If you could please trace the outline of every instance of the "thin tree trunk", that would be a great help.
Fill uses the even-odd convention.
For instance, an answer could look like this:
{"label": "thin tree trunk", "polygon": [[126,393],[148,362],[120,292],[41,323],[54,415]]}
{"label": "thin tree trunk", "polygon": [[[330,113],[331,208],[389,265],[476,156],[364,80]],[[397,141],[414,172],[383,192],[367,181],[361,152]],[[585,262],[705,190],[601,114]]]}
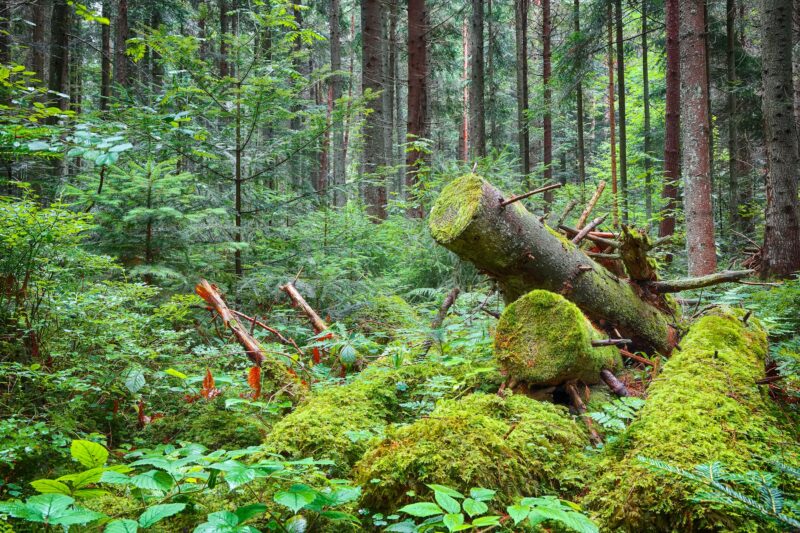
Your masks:
{"label": "thin tree trunk", "polygon": [[[426,125],[428,65],[427,54],[427,12],[425,0],[408,0],[408,86],[407,135],[410,142],[427,137]],[[406,193],[409,204],[408,215],[414,218],[423,218],[422,208],[415,197],[418,187],[418,172],[420,165],[424,164],[424,152],[417,150],[408,150],[406,164]]]}
{"label": "thin tree trunk", "polygon": [[11,6],[9,0],[0,0],[0,61],[4,66],[10,62],[10,48],[11,20],[13,15],[11,11]]}
{"label": "thin tree trunk", "polygon": [[653,215],[651,161],[652,153],[650,103],[649,73],[648,52],[648,42],[647,38],[648,34],[648,0],[642,0],[642,23],[641,27],[642,35],[642,71],[643,93],[644,131],[644,161],[645,185],[645,202],[646,220],[649,227]]}
{"label": "thin tree trunk", "polygon": [[[551,71],[551,9],[550,0],[541,0],[542,10],[542,39],[543,45],[542,49],[543,59],[542,65],[544,106],[543,125],[543,159],[545,184],[550,184],[552,179],[552,93],[550,85]],[[544,195],[545,202],[550,203],[553,199],[553,191],[547,191]]]}
{"label": "thin tree trunk", "polygon": [[498,130],[497,113],[497,99],[498,87],[496,82],[495,63],[494,57],[496,52],[495,39],[495,30],[493,8],[493,0],[487,0],[487,76],[488,82],[487,113],[489,121],[489,142],[492,148],[499,151],[501,146]]}
{"label": "thin tree trunk", "polygon": [[800,136],[800,0],[794,0],[794,7],[792,31],[793,37],[793,71],[794,109],[796,128]]}
{"label": "thin tree trunk", "polygon": [[465,17],[462,28],[462,44],[463,66],[462,81],[463,85],[462,120],[460,131],[460,140],[459,144],[460,148],[460,158],[465,162],[469,160],[470,140],[470,104],[469,69],[469,39],[468,22]]}
{"label": "thin tree trunk", "polygon": [[666,0],[666,84],[665,117],[664,172],[664,186],[662,192],[662,198],[665,202],[662,211],[662,217],[659,227],[659,237],[674,235],[676,222],[675,213],[677,206],[678,192],[677,183],[679,178],[680,164],[680,70],[679,33],[679,0]]}
{"label": "thin tree trunk", "polygon": [[716,259],[710,166],[708,87],[706,76],[706,57],[704,41],[705,23],[703,0],[686,0],[681,4],[680,17],[681,113],[683,154],[684,202],[689,276],[700,276],[712,273],[716,270]]}
{"label": "thin tree trunk", "polygon": [[[582,79],[579,78],[577,83],[576,92],[576,108],[577,130],[578,182],[580,186],[582,203],[585,203],[586,184],[585,173],[585,157],[584,134],[584,100]],[[580,0],[574,0],[574,29],[577,35],[580,33]]]}
{"label": "thin tree trunk", "polygon": [[[111,59],[112,54],[111,45],[111,30],[110,25],[101,25],[101,70],[100,99],[99,106],[101,111],[107,111],[108,105],[111,94],[112,60]],[[111,16],[110,0],[104,0],[102,6],[102,16],[110,20]]]}
{"label": "thin tree trunk", "polygon": [[[333,127],[331,152],[332,156],[332,166],[333,206],[340,207],[346,205],[347,199],[345,188],[346,179],[343,122],[335,117]],[[330,0],[329,8],[330,26],[330,54],[331,70],[336,73],[342,69],[341,56],[340,0]],[[331,96],[334,104],[342,97],[342,76],[334,75],[330,79]]]}
{"label": "thin tree trunk", "polygon": [[516,49],[516,87],[518,140],[519,152],[521,163],[521,171],[526,182],[526,187],[530,188],[529,176],[530,172],[530,138],[528,124],[528,68],[527,37],[528,15],[528,0],[515,0],[515,27]]}
{"label": "thin tree trunk", "polygon": [[485,120],[485,109],[484,90],[485,84],[484,61],[484,48],[483,35],[484,17],[483,0],[471,0],[472,14],[470,21],[470,73],[469,96],[469,138],[470,158],[484,157],[486,153]]}
{"label": "thin tree trunk", "polygon": [[726,38],[727,90],[728,124],[728,154],[729,189],[728,204],[729,220],[731,227],[741,229],[741,225],[738,202],[739,198],[738,185],[739,180],[737,158],[739,154],[738,141],[738,118],[736,97],[737,83],[735,51],[736,53],[736,30],[735,26],[736,16],[736,0],[726,0]]}
{"label": "thin tree trunk", "polygon": [[609,137],[611,156],[611,170],[613,213],[612,219],[614,227],[619,227],[618,187],[617,172],[616,135],[615,101],[614,64],[613,16],[613,9],[611,1],[609,0],[607,6],[607,31],[608,53],[608,109]]}
{"label": "thin tree trunk", "polygon": [[616,36],[618,102],[619,150],[619,178],[622,208],[622,222],[627,225],[629,216],[628,209],[627,153],[626,114],[625,59],[623,33],[623,23],[622,0],[615,0]]}
{"label": "thin tree trunk", "polygon": [[128,0],[119,0],[117,10],[116,32],[115,39],[115,57],[114,61],[115,75],[115,82],[122,87],[127,87],[129,82],[129,74],[128,61],[126,55],[126,43],[129,37],[128,10]]}
{"label": "thin tree trunk", "polygon": [[[69,19],[69,7],[66,0],[55,0],[51,20],[50,59],[48,81],[48,87],[51,92],[64,94],[68,94],[68,51],[69,41],[68,37]],[[67,109],[69,98],[59,96],[55,101],[60,109]]]}
{"label": "thin tree trunk", "polygon": [[369,112],[364,121],[364,160],[363,171],[369,181],[364,185],[364,194],[368,215],[378,222],[387,218],[386,205],[387,201],[386,188],[383,175],[377,174],[386,163],[385,148],[384,106],[380,94],[384,89],[385,81],[383,77],[384,71],[382,59],[383,10],[382,3],[378,0],[362,0],[361,5],[362,43],[362,94],[370,93],[374,97],[365,105]]}
{"label": "thin tree trunk", "polygon": [[47,73],[45,70],[45,62],[47,46],[45,28],[45,23],[48,12],[48,4],[47,0],[35,0],[31,5],[31,19],[34,25],[32,30],[31,70],[36,73],[37,78],[40,78],[43,84],[47,84]]}
{"label": "thin tree trunk", "polygon": [[[229,27],[228,4],[226,0],[218,0],[219,18],[220,31],[219,40],[219,76],[223,78],[229,75],[228,53],[227,48],[228,48],[227,41],[229,33]],[[299,10],[294,10],[296,15],[300,13]]]}
{"label": "thin tree trunk", "polygon": [[762,0],[762,74],[763,92],[762,109],[764,118],[768,165],[766,218],[765,225],[765,257],[764,274],[786,278],[800,269],[800,220],[798,212],[798,174],[800,167],[798,160],[796,129],[793,110],[792,61],[791,49],[792,37],[792,0]]}

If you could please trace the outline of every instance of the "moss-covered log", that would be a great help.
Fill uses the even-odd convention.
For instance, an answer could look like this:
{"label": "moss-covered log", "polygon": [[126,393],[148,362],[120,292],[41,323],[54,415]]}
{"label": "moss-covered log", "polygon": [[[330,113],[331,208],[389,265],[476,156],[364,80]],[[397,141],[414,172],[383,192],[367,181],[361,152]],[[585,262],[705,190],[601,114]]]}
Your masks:
{"label": "moss-covered log", "polygon": [[638,457],[654,458],[690,471],[695,465],[719,461],[735,472],[765,467],[758,462],[781,453],[777,443],[785,442],[789,448],[794,443],[780,430],[775,406],[755,382],[763,375],[767,344],[764,332],[752,319],[746,324],[732,312],[727,311],[704,317],[692,326],[687,336],[681,341],[682,349],[667,362],[661,375],[650,388],[647,402],[637,419],[617,441],[606,448],[598,470],[602,474],[583,503],[594,512],[606,531],[751,531],[762,530],[747,518],[728,507],[724,509],[693,501],[696,489],[679,478],[649,470]]}
{"label": "moss-covered log", "polygon": [[515,395],[505,399],[495,394],[490,395],[476,393],[459,400],[442,401],[428,418],[420,419],[412,424],[391,429],[381,444],[366,453],[355,469],[356,478],[363,490],[361,505],[373,511],[388,512],[417,499],[409,494],[425,495],[431,493],[425,484],[442,484],[467,493],[471,487],[486,487],[498,490],[498,503],[510,503],[515,497],[539,495],[545,493],[572,494],[582,486],[585,457],[582,452],[589,442],[586,429],[569,415],[565,408]]}
{"label": "moss-covered log", "polygon": [[518,202],[502,208],[504,194],[479,176],[467,175],[452,182],[443,190],[432,209],[429,221],[432,236],[441,244],[497,280],[508,304],[536,288],[559,293],[576,304],[597,325],[611,331],[615,328],[626,338],[631,338],[638,349],[670,353],[675,341],[675,334],[663,312],[643,300],[630,283],[615,276],[589,258],[575,245],[542,223]]}
{"label": "moss-covered log", "polygon": [[592,340],[601,339],[602,335],[598,332],[575,305],[558,294],[542,290],[534,290],[507,306],[499,319],[495,336],[494,351],[498,363],[511,376],[532,385],[557,385],[576,379],[592,384],[600,381],[600,371],[605,368],[613,370],[622,365],[618,350],[614,346],[592,347]]}

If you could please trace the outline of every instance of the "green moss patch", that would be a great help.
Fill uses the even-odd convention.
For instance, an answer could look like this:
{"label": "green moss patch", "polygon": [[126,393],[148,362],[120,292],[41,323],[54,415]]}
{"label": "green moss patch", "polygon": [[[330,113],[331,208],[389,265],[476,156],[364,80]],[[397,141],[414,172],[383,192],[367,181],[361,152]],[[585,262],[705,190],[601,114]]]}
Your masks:
{"label": "green moss patch", "polygon": [[480,205],[484,182],[483,178],[474,174],[469,174],[454,180],[443,189],[432,207],[429,219],[429,228],[434,239],[442,245],[455,239],[469,224]]}
{"label": "green moss patch", "polygon": [[702,317],[682,341],[683,350],[676,353],[650,388],[648,401],[636,420],[614,445],[607,447],[599,465],[601,475],[584,502],[602,522],[606,531],[753,531],[761,529],[751,519],[732,510],[694,502],[695,489],[676,477],[650,471],[638,460],[640,456],[663,461],[688,470],[699,464],[719,461],[735,472],[759,467],[758,458],[770,457],[779,452],[775,443],[792,443],[780,430],[774,406],[755,383],[763,374],[767,343],[763,330],[751,319],[746,326],[732,311]]}
{"label": "green moss patch", "polygon": [[580,466],[583,460],[582,450],[588,442],[584,428],[573,420],[565,408],[519,396],[504,398],[494,395],[476,393],[459,400],[441,401],[431,415],[406,426],[395,427],[387,431],[387,436],[378,446],[367,452],[355,469],[355,475],[363,490],[362,504],[371,510],[388,511],[414,499],[409,493],[420,495],[429,493],[426,484],[437,483],[467,492],[471,487],[485,487],[499,490],[498,503],[511,502],[515,496],[549,493],[569,493],[580,485]]}
{"label": "green moss patch", "polygon": [[344,322],[347,327],[356,329],[369,338],[380,343],[385,343],[394,339],[400,331],[419,327],[421,323],[419,317],[411,305],[399,296],[379,296],[369,301],[347,317]]}
{"label": "green moss patch", "polygon": [[621,365],[618,350],[613,347],[592,347],[591,341],[603,337],[584,316],[576,305],[557,294],[541,290],[534,290],[506,307],[498,323],[495,338],[495,357],[502,368],[515,378],[536,385],[556,385],[572,379],[580,379],[587,383],[599,382],[599,371],[604,368],[614,369]]}

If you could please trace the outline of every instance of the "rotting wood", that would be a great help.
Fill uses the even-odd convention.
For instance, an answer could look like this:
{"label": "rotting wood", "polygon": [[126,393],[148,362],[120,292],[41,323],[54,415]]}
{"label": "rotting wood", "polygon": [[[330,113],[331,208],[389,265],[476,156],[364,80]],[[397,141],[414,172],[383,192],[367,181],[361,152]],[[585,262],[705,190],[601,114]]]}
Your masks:
{"label": "rotting wood", "polygon": [[655,362],[646,358],[622,348],[620,348],[620,354],[624,357],[632,360],[646,365],[655,368],[656,366]]}
{"label": "rotting wood", "polygon": [[583,212],[581,214],[576,225],[576,229],[580,230],[583,226],[600,198],[606,185],[606,181],[600,181],[596,190]]}
{"label": "rotting wood", "polygon": [[626,397],[630,395],[626,387],[611,371],[607,369],[603,369],[600,373],[600,377],[613,393],[621,397]]}
{"label": "rotting wood", "polygon": [[615,339],[602,339],[592,340],[591,343],[593,347],[613,346],[631,344],[631,339],[617,338]]}
{"label": "rotting wood", "polygon": [[565,389],[570,398],[572,405],[581,417],[588,430],[591,442],[596,445],[602,444],[602,439],[594,426],[594,422],[587,414],[587,409],[583,401],[577,388],[573,382],[565,383]]}

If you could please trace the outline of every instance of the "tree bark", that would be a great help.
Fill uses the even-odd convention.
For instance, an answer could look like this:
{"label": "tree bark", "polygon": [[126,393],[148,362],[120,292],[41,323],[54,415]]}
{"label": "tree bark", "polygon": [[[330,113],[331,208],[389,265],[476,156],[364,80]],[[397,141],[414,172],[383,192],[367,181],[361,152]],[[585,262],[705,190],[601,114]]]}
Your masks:
{"label": "tree bark", "polygon": [[[64,94],[69,93],[68,83],[69,7],[66,0],[55,0],[51,18],[50,56],[48,82],[48,89],[53,92]],[[68,98],[59,96],[55,101],[60,109],[67,109],[68,103]]]}
{"label": "tree bark", "polygon": [[[584,100],[582,79],[579,78],[576,87],[576,110],[577,132],[578,181],[581,192],[581,200],[585,201],[586,186],[585,171],[584,120],[583,100]],[[580,33],[580,0],[574,0],[574,29],[577,35]]]}
{"label": "tree bark", "polygon": [[382,59],[383,11],[382,3],[378,0],[362,0],[361,5],[362,45],[362,93],[372,93],[372,98],[364,105],[368,113],[364,121],[364,137],[363,172],[368,180],[364,187],[364,197],[368,214],[376,223],[387,218],[386,204],[387,198],[385,179],[379,172],[386,162],[385,151],[386,145],[385,138],[386,130],[384,126],[384,108],[381,94],[385,84],[383,63]]}
{"label": "tree bark", "polygon": [[128,8],[128,0],[119,0],[117,6],[117,12],[114,59],[115,81],[120,87],[127,87],[129,82],[129,74],[128,61],[126,55],[126,42],[129,37]]}
{"label": "tree bark", "polygon": [[762,0],[762,77],[763,89],[762,110],[764,118],[768,165],[767,186],[767,198],[764,247],[764,274],[785,277],[800,269],[800,223],[798,213],[798,174],[800,167],[798,160],[796,127],[793,110],[792,59],[792,0]]}
{"label": "tree bark", "polygon": [[622,210],[622,223],[627,225],[629,216],[628,209],[627,151],[626,114],[625,59],[624,47],[622,1],[615,0],[616,40],[617,66],[618,102],[619,152],[619,177],[620,181]]}
{"label": "tree bark", "polygon": [[708,87],[706,72],[706,56],[704,40],[705,27],[704,0],[686,0],[681,3],[680,20],[681,113],[683,154],[684,204],[689,276],[700,276],[712,273],[716,270],[716,259],[710,166],[710,133],[709,128]]}
{"label": "tree bark", "polygon": [[[112,54],[111,43],[111,31],[110,24],[101,26],[101,73],[100,96],[99,106],[101,111],[106,111],[108,108],[109,100],[111,96],[112,60],[111,59]],[[110,0],[104,0],[102,6],[102,16],[110,20],[111,16]]]}
{"label": "tree bark", "polygon": [[515,0],[515,31],[516,53],[516,87],[518,143],[521,167],[521,171],[526,181],[526,186],[531,187],[527,179],[530,172],[530,140],[528,124],[528,77],[527,44],[528,0]]}
{"label": "tree bark", "polygon": [[35,0],[31,5],[31,20],[34,24],[32,30],[31,69],[42,82],[43,84],[47,84],[47,73],[45,70],[45,62],[47,46],[45,28],[48,4],[47,0]]}
{"label": "tree bark", "polygon": [[[333,206],[340,207],[346,205],[347,197],[345,188],[346,182],[346,170],[343,121],[337,117],[338,113],[334,113],[331,153],[332,153],[332,164]],[[331,71],[336,72],[341,71],[342,67],[341,56],[340,0],[330,0],[330,53]],[[337,74],[330,78],[330,88],[334,105],[342,96],[342,76]]]}
{"label": "tree bark", "polygon": [[469,96],[469,153],[471,158],[485,157],[486,153],[485,118],[485,111],[484,88],[485,84],[484,61],[484,43],[483,39],[484,11],[483,0],[471,0],[472,10],[470,21],[470,73]]}
{"label": "tree bark", "polygon": [[651,161],[652,153],[651,125],[650,102],[649,68],[648,55],[648,0],[642,0],[642,17],[641,21],[642,43],[642,77],[644,126],[643,138],[644,142],[643,150],[644,152],[643,163],[645,178],[645,185],[644,189],[645,199],[645,207],[646,219],[648,227],[651,223],[653,214]]}
{"label": "tree bark", "polygon": [[611,170],[613,213],[613,224],[615,228],[619,226],[618,187],[617,170],[616,135],[615,100],[614,63],[613,16],[613,12],[611,0],[608,0],[607,15],[608,69],[608,111],[609,137],[611,156]]}
{"label": "tree bark", "polygon": [[[230,74],[229,70],[228,55],[228,47],[227,40],[230,32],[229,27],[228,4],[227,0],[218,0],[219,18],[220,31],[219,40],[219,74],[220,78],[226,77]],[[299,9],[294,12],[299,13]]]}
{"label": "tree bark", "polygon": [[[426,126],[428,65],[427,52],[427,12],[425,0],[408,0],[408,53],[407,136],[409,142],[415,142],[427,136]],[[413,218],[423,218],[423,212],[416,195],[418,187],[418,174],[420,166],[424,164],[424,153],[419,150],[408,150],[406,160],[406,198],[409,203],[408,215]]]}
{"label": "tree bark", "polygon": [[741,224],[739,216],[738,201],[739,197],[738,188],[738,165],[736,159],[739,155],[738,142],[738,118],[736,98],[737,83],[735,54],[736,50],[736,31],[735,27],[736,13],[736,0],[726,0],[726,48],[727,78],[728,136],[728,151],[729,159],[728,163],[729,181],[728,211],[730,225],[735,228],[740,228]]}
{"label": "tree bark", "polygon": [[675,342],[675,334],[663,312],[641,298],[632,284],[615,276],[586,256],[577,246],[555,234],[519,203],[500,208],[505,195],[486,181],[473,175],[468,175],[453,182],[444,189],[432,210],[429,223],[433,237],[441,244],[496,280],[508,304],[533,289],[542,289],[561,294],[576,304],[598,326],[610,332],[616,328],[624,338],[630,338],[638,349],[668,354]]}
{"label": "tree bark", "polygon": [[[542,12],[542,48],[543,60],[542,64],[544,112],[543,119],[543,151],[544,181],[549,184],[552,180],[552,91],[550,86],[551,70],[551,39],[552,33],[550,0],[541,0]],[[553,193],[548,191],[544,197],[545,202],[550,203],[553,199]]]}
{"label": "tree bark", "polygon": [[677,185],[680,169],[680,72],[679,31],[679,0],[666,0],[666,84],[665,117],[664,172],[664,184],[662,192],[662,198],[665,202],[661,214],[662,218],[659,227],[659,237],[674,235],[676,223],[675,212],[677,208],[678,190]]}

